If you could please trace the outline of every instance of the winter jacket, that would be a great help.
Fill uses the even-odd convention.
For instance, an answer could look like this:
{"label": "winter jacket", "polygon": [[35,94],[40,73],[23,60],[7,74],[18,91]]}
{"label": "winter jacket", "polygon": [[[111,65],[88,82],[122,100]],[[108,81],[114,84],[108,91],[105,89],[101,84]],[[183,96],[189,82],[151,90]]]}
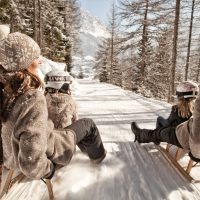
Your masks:
{"label": "winter jacket", "polygon": [[53,94],[47,93],[46,97],[48,110],[49,116],[49,118],[53,121],[55,129],[56,128],[64,128],[72,124],[78,117],[77,113],[76,104],[71,95],[60,93],[55,93]]}
{"label": "winter jacket", "polygon": [[188,120],[192,115],[192,114],[191,112],[189,117],[186,117],[184,118],[178,115],[178,109],[177,105],[173,105],[175,106],[172,106],[172,109],[170,114],[168,118],[167,119],[167,120],[169,124],[169,126],[173,126],[175,127],[180,124]]}
{"label": "winter jacket", "polygon": [[66,165],[69,163],[75,150],[75,134],[70,130],[55,130],[52,121],[48,119],[48,114],[46,100],[44,95],[40,92],[36,90],[29,90],[24,94],[20,95],[17,99],[13,108],[7,121],[2,123],[2,139],[4,152],[4,165],[9,169],[13,169],[21,171],[24,175],[30,178],[34,179],[38,179],[44,177],[48,177],[54,170],[54,166],[59,167]]}
{"label": "winter jacket", "polygon": [[190,150],[193,156],[200,159],[200,97],[199,95],[197,99],[196,99],[194,108],[193,117],[192,117],[187,121],[177,126],[176,131],[176,135],[179,142],[184,149],[186,149]]}

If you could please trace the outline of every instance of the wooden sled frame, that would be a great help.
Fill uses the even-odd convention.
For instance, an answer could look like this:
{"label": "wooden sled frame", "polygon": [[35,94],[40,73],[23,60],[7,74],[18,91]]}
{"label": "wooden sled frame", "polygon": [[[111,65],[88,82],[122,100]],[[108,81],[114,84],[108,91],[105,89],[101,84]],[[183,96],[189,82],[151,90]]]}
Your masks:
{"label": "wooden sled frame", "polygon": [[[18,182],[19,184],[25,177],[26,176],[21,173],[14,178],[12,178],[14,173],[14,170],[9,169],[8,174],[4,185],[2,191],[0,195],[0,199],[2,199],[3,196],[8,193],[9,189],[16,183]],[[49,200],[53,200],[55,199],[54,196],[52,186],[51,180],[49,179],[41,179],[46,185],[48,190],[49,196]],[[2,171],[2,165],[1,167],[1,173]]]}
{"label": "wooden sled frame", "polygon": [[190,159],[187,166],[186,170],[181,166],[182,165],[178,163],[178,161],[180,158],[181,153],[182,149],[180,148],[178,148],[176,152],[175,157],[172,156],[169,152],[170,147],[172,146],[171,144],[167,144],[166,148],[163,147],[159,145],[157,148],[169,162],[172,166],[176,167],[176,168],[180,173],[182,175],[190,182],[192,183],[196,182],[200,182],[199,180],[195,180],[190,174],[190,173],[192,169],[197,163],[195,162],[190,158]]}

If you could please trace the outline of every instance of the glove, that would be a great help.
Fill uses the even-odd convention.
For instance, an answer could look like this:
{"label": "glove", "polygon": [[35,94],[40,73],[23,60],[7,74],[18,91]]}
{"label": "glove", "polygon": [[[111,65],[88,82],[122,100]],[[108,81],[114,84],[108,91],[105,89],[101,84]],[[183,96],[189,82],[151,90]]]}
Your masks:
{"label": "glove", "polygon": [[189,157],[194,161],[198,163],[199,161],[200,163],[200,159],[193,156],[191,152],[189,152]]}
{"label": "glove", "polygon": [[53,167],[52,171],[50,175],[46,177],[43,178],[47,179],[50,179],[54,176],[56,167],[56,164],[52,162],[53,163]]}

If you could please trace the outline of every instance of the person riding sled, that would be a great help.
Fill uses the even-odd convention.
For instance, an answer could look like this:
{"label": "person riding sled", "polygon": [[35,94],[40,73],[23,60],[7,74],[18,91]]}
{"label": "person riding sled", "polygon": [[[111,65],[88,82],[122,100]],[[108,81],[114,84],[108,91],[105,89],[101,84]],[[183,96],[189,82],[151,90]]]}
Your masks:
{"label": "person riding sled", "polygon": [[195,102],[194,107],[193,116],[188,120],[184,122],[177,126],[172,126],[157,128],[153,130],[149,129],[143,129],[139,128],[136,122],[132,122],[131,125],[131,129],[135,136],[135,141],[139,142],[140,143],[144,143],[155,142],[153,143],[166,142],[176,146],[189,151],[189,155],[191,159],[199,163],[200,159],[200,126],[199,128],[200,120],[200,95],[198,95],[199,90],[198,85],[191,82],[186,82],[185,86],[182,91],[179,92],[179,95],[186,96],[194,97],[198,96]]}
{"label": "person riding sled", "polygon": [[76,103],[71,94],[70,86],[71,82],[71,77],[68,72],[62,71],[51,71],[46,74],[45,79],[45,84],[46,82],[45,89],[45,96],[46,98],[49,117],[53,122],[55,128],[64,128],[70,125],[75,121],[78,119],[77,107]]}
{"label": "person riding sled", "polygon": [[98,128],[92,119],[86,118],[78,120],[65,128],[55,129],[52,121],[48,117],[48,111],[45,97],[41,90],[43,83],[37,74],[37,70],[41,62],[39,58],[40,54],[40,49],[38,45],[33,39],[26,35],[18,32],[7,35],[0,43],[0,71],[0,81],[3,85],[3,96],[2,107],[0,115],[2,120],[2,140],[3,146],[4,166],[8,169],[13,169],[18,171],[31,179],[37,179],[44,178],[48,179],[52,178],[56,169],[68,165],[75,151],[75,146],[80,144],[84,145],[84,149],[92,162],[99,163],[105,158],[106,153]]}
{"label": "person riding sled", "polygon": [[192,95],[194,94],[188,94],[188,92],[190,93],[190,89],[195,87],[198,92],[198,85],[195,83],[191,81],[184,81],[177,86],[176,91],[176,95],[177,99],[176,104],[172,106],[171,111],[171,112],[168,118],[166,119],[161,116],[158,116],[156,124],[156,128],[166,127],[171,126],[176,126],[188,120],[192,115],[194,107],[194,103],[197,96],[196,94]]}

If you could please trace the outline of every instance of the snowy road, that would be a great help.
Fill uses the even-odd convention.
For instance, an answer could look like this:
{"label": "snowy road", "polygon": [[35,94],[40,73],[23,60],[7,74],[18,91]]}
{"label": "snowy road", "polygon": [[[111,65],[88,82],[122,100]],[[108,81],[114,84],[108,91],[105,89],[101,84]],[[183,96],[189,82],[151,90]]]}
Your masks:
{"label": "snowy road", "polygon": [[[126,200],[137,200],[184,199],[200,199],[199,194],[183,179],[176,173],[157,150],[156,151],[153,144],[141,146],[135,143],[133,143],[134,137],[130,129],[130,122],[134,120],[138,122],[141,127],[148,128],[155,128],[156,113],[163,112],[168,106],[162,102],[145,99],[137,95],[132,94],[117,87],[107,84],[100,84],[88,81],[82,81],[79,88],[80,92],[77,92],[77,100],[80,106],[80,112],[83,117],[91,117],[97,123],[103,138],[105,145],[108,150],[108,157],[99,169],[103,172],[98,175],[105,177],[103,179],[99,179],[99,181],[83,192],[82,199],[103,199],[107,200],[111,199]],[[83,194],[87,194],[85,198]]]}
{"label": "snowy road", "polygon": [[[134,136],[131,132],[130,127],[130,122],[134,120],[138,122],[141,127],[148,128],[154,128],[156,118],[158,113],[164,113],[169,106],[167,104],[142,97],[108,84],[104,84],[89,80],[81,80],[74,94],[79,106],[80,117],[87,117],[91,118],[96,122],[108,153],[106,158],[101,165],[97,166],[92,165],[87,157],[78,150],[75,155],[70,165],[60,170],[53,179],[54,190],[56,199],[61,200],[165,200],[200,200],[200,194],[194,185],[190,184],[179,175],[163,157],[162,154],[155,149],[153,144],[146,144],[140,145],[134,142]],[[45,184],[40,181],[35,182],[23,183],[19,186],[14,186],[9,193],[6,199],[48,199],[46,195],[43,195],[46,188],[40,189]]]}

